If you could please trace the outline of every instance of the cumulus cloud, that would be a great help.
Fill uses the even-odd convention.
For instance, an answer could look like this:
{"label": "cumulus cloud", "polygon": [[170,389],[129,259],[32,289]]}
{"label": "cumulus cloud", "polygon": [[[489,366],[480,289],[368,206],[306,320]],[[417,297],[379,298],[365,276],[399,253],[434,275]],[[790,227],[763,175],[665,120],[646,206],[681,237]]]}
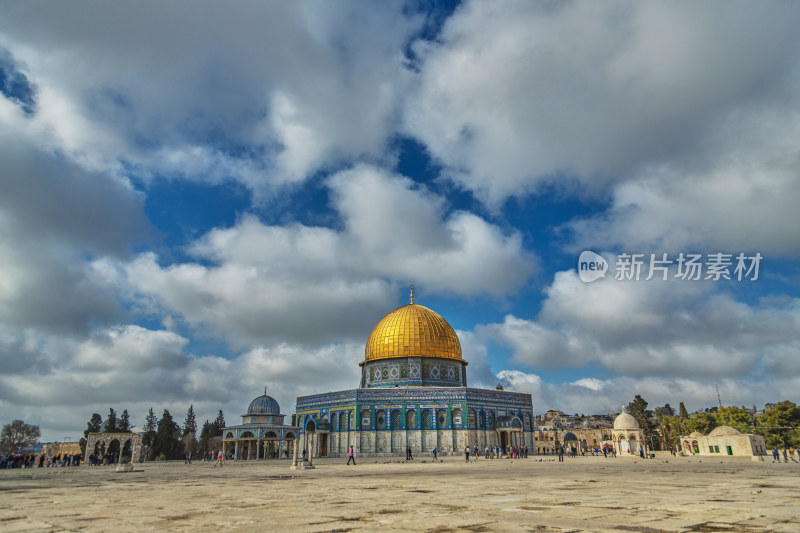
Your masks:
{"label": "cumulus cloud", "polygon": [[762,405],[764,397],[791,397],[794,393],[790,386],[797,384],[790,380],[779,379],[772,383],[725,378],[709,381],[690,377],[676,378],[652,376],[643,378],[638,377],[622,376],[605,379],[585,378],[559,384],[544,382],[538,375],[515,370],[504,370],[498,375],[507,390],[530,393],[533,397],[534,411],[540,413],[550,409],[558,409],[570,414],[594,414],[619,413],[622,407],[632,401],[637,394],[642,395],[652,409],[669,403],[675,410],[682,401],[691,412],[717,404],[717,389],[724,405]]}
{"label": "cumulus cloud", "polygon": [[743,117],[756,106],[797,116],[796,96],[799,50],[793,31],[800,19],[798,6],[773,3],[769,9],[748,4],[686,3],[602,3],[580,2],[560,4],[468,2],[449,19],[436,43],[418,43],[417,51],[422,60],[420,81],[406,108],[407,126],[444,165],[452,178],[496,207],[508,196],[529,193],[542,183],[573,178],[592,191],[602,191],[604,186],[629,179],[648,167],[671,161],[685,161],[727,148],[712,146],[720,131],[733,127],[742,132],[755,123],[730,119],[738,113]]}
{"label": "cumulus cloud", "polygon": [[334,206],[343,220],[343,230],[302,225],[268,226],[252,217],[245,217],[233,228],[214,230],[193,243],[189,248],[196,262],[161,265],[153,253],[144,254],[129,263],[101,270],[116,272],[121,283],[140,296],[143,308],[163,309],[181,316],[193,327],[207,329],[239,346],[264,342],[320,342],[346,338],[365,338],[378,317],[391,309],[395,300],[396,280],[408,280],[432,292],[503,295],[523,285],[535,267],[535,258],[523,249],[519,234],[506,234],[477,216],[460,211],[447,215],[443,199],[414,185],[410,180],[370,166],[363,165],[335,174],[328,182],[335,196]]}
{"label": "cumulus cloud", "polygon": [[117,171],[124,169],[142,178],[163,174],[217,183],[229,179],[239,180],[258,193],[268,194],[270,184],[302,181],[318,169],[349,158],[381,159],[411,73],[404,65],[403,45],[424,23],[421,17],[407,16],[399,2],[375,4],[351,3],[228,5],[204,1],[187,10],[183,4],[116,5],[99,2],[78,11],[62,6],[36,6],[32,4],[3,6],[0,22],[0,45],[10,51],[37,89],[37,112],[30,120],[48,143],[88,167]]}
{"label": "cumulus cloud", "polygon": [[633,250],[650,249],[665,251],[701,250],[708,252],[760,252],[770,258],[796,258],[800,252],[800,236],[793,230],[792,215],[800,210],[800,175],[796,172],[800,162],[796,147],[800,134],[800,115],[780,110],[781,118],[770,113],[762,113],[747,124],[732,124],[738,133],[727,132],[729,149],[712,163],[700,165],[664,164],[640,173],[636,180],[615,187],[609,209],[601,214],[586,218],[581,217],[566,224],[574,239],[568,249],[575,250],[590,247]]}
{"label": "cumulus cloud", "polygon": [[60,156],[32,147],[0,121],[0,158],[3,162],[3,178],[0,187],[0,322],[19,328],[37,328],[64,333],[86,332],[90,323],[118,319],[122,313],[114,293],[96,284],[88,266],[91,255],[126,258],[132,245],[146,241],[152,230],[142,212],[142,198],[123,181],[109,175],[88,172]]}
{"label": "cumulus cloud", "polygon": [[559,272],[546,292],[547,297],[536,320],[528,320],[509,315],[500,323],[481,326],[477,330],[482,336],[500,341],[512,348],[514,360],[536,368],[556,368],[581,367],[590,363],[600,364],[607,372],[632,376],[720,377],[743,378],[754,372],[761,372],[764,361],[769,361],[770,378],[777,378],[792,367],[790,360],[781,355],[793,350],[796,343],[796,326],[800,316],[796,299],[779,305],[766,304],[750,306],[736,300],[729,294],[713,289],[709,283],[653,280],[646,282],[606,280],[590,284],[581,282],[574,271]]}
{"label": "cumulus cloud", "polygon": [[331,387],[337,390],[357,387],[359,382],[359,362],[363,356],[363,344],[335,344],[314,348],[283,343],[270,347],[256,347],[228,359],[214,356],[196,356],[186,351],[188,339],[167,330],[155,330],[129,325],[96,329],[86,341],[78,342],[52,336],[44,343],[41,336],[33,346],[10,332],[0,332],[0,352],[15,351],[22,347],[48,361],[48,365],[5,365],[0,381],[3,411],[24,419],[31,412],[36,412],[35,420],[46,428],[45,440],[61,440],[66,432],[78,438],[75,432],[84,427],[91,413],[98,412],[105,418],[109,407],[129,410],[137,426],[141,427],[148,409],[152,406],[160,418],[163,409],[169,409],[177,422],[181,424],[189,404],[193,402],[199,420],[214,419],[219,408],[224,410],[228,424],[238,423],[248,404],[267,387],[270,395],[277,399],[284,414],[292,415],[296,395],[310,394]]}

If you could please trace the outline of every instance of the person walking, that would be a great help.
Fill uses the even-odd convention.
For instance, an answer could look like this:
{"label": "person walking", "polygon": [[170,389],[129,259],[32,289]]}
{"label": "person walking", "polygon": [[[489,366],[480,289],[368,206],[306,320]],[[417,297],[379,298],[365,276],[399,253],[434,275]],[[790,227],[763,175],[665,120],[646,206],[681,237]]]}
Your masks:
{"label": "person walking", "polygon": [[413,460],[411,447],[409,446],[407,446],[407,450],[406,451],[407,453],[406,460]]}
{"label": "person walking", "polygon": [[564,454],[564,448],[561,446],[559,446],[558,451],[559,462],[563,462]]}
{"label": "person walking", "polygon": [[434,447],[432,452],[433,454],[433,459],[436,460],[437,458],[437,449],[438,448]]}
{"label": "person walking", "polygon": [[217,456],[217,458],[215,464],[213,465],[214,467],[218,466],[222,467],[223,465],[223,454],[222,450],[220,450]]}
{"label": "person walking", "polygon": [[354,452],[352,444],[349,448],[349,453],[348,451],[349,456],[347,464],[348,466],[350,463],[352,460],[354,467],[356,464],[354,457]]}
{"label": "person walking", "polygon": [[465,461],[468,462],[469,462],[470,449],[469,446],[466,446],[464,451],[465,453]]}

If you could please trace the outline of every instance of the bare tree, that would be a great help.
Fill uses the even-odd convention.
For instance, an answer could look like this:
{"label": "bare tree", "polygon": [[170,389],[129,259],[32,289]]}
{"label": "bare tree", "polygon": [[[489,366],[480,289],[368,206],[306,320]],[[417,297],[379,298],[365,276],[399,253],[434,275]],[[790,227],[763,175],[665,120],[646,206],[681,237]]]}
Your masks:
{"label": "bare tree", "polygon": [[15,420],[8,424],[4,425],[0,437],[0,451],[5,454],[10,453],[21,453],[27,448],[36,444],[41,434],[39,426],[28,424],[21,420]]}

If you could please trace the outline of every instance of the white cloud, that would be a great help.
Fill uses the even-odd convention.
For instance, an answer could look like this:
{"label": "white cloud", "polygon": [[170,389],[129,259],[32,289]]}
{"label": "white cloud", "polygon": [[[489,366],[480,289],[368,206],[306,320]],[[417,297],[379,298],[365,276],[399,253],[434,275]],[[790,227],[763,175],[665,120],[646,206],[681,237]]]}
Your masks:
{"label": "white cloud", "polygon": [[571,248],[660,247],[668,251],[695,246],[705,250],[760,251],[782,256],[797,256],[800,244],[788,215],[800,209],[800,179],[798,175],[800,48],[794,34],[800,18],[798,5],[768,2],[757,6],[741,3],[677,3],[583,2],[545,4],[530,2],[467,2],[447,21],[436,43],[416,43],[422,73],[406,107],[406,126],[445,167],[445,174],[498,210],[505,198],[540,191],[543,184],[555,184],[575,195],[614,198],[610,210],[566,225],[575,232]]}
{"label": "white cloud", "polygon": [[365,5],[361,3],[228,5],[201,1],[188,10],[180,3],[154,6],[99,4],[77,17],[74,9],[56,5],[43,10],[4,5],[0,19],[0,42],[23,68],[37,90],[37,110],[26,127],[35,129],[40,142],[64,153],[89,169],[132,172],[143,179],[160,174],[216,183],[231,179],[240,181],[259,194],[270,194],[270,184],[303,181],[320,168],[353,158],[381,160],[411,74],[404,66],[403,45],[421,25],[423,19],[406,15],[400,2]]}
{"label": "white cloud", "polygon": [[336,198],[334,204],[344,222],[344,230],[299,225],[269,226],[247,216],[232,228],[215,230],[196,241],[189,249],[199,261],[162,266],[154,254],[144,254],[128,264],[119,266],[120,283],[126,281],[132,293],[144,298],[142,306],[178,314],[191,325],[242,346],[265,342],[316,342],[365,337],[378,317],[392,308],[397,283],[413,282],[433,293],[505,295],[524,284],[534,268],[534,258],[523,250],[519,235],[504,235],[498,228],[471,214],[459,212],[446,216],[443,199],[414,186],[410,180],[364,165],[334,175],[329,182]]}
{"label": "white cloud", "polygon": [[713,380],[691,378],[673,378],[653,376],[645,378],[622,376],[605,379],[585,378],[561,384],[547,384],[537,375],[514,370],[502,371],[499,375],[506,389],[533,394],[534,412],[541,413],[549,409],[558,409],[570,414],[593,414],[620,413],[622,405],[627,405],[638,393],[647,401],[651,409],[669,403],[675,410],[682,401],[690,411],[711,407],[717,403],[717,389],[724,405],[762,406],[765,398],[774,398],[777,393],[781,398],[794,396],[783,379],[771,383],[741,379],[722,378]]}
{"label": "white cloud", "polygon": [[[264,385],[278,401],[284,414],[292,415],[296,396],[314,393],[332,387],[336,390],[355,388],[359,382],[359,361],[363,359],[363,343],[335,344],[314,348],[283,343],[272,347],[256,347],[230,359],[213,356],[196,356],[186,352],[187,339],[169,331],[144,329],[138,326],[117,326],[94,331],[89,339],[79,342],[41,335],[24,339],[10,332],[0,333],[0,353],[13,352],[19,358],[21,348],[27,344],[26,365],[5,364],[0,384],[3,395],[0,405],[4,412],[40,425],[46,430],[43,440],[61,440],[66,433],[78,439],[92,412],[98,412],[105,418],[109,407],[129,410],[137,426],[141,427],[148,409],[152,406],[159,418],[166,407],[181,425],[189,403],[193,403],[200,423],[206,418],[213,419],[222,408],[229,424],[237,423],[251,400],[262,393]],[[36,364],[36,360],[47,361],[48,365]]]}
{"label": "white cloud", "polygon": [[740,378],[760,370],[764,361],[770,378],[777,379],[792,367],[791,359],[782,354],[791,353],[796,343],[796,328],[799,318],[797,301],[750,306],[734,299],[731,295],[714,290],[709,283],[659,280],[622,282],[610,278],[590,284],[581,282],[574,271],[557,273],[552,285],[546,291],[547,297],[536,320],[528,320],[509,315],[502,323],[479,326],[477,330],[483,338],[491,338],[511,347],[514,361],[538,368],[576,368],[592,363],[600,364],[608,373],[635,376],[667,376],[703,378],[721,377]]}

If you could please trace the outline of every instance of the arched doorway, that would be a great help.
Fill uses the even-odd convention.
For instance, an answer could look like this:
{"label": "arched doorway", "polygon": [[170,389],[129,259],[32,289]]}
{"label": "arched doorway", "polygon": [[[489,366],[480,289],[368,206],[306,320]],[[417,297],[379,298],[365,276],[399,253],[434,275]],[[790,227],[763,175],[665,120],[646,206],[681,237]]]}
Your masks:
{"label": "arched doorway", "polygon": [[120,454],[120,461],[123,463],[130,462],[132,457],[132,444],[130,439],[127,439],[124,444],[122,450]]}
{"label": "arched doorway", "polygon": [[629,446],[627,440],[624,436],[620,436],[618,446],[618,453],[620,454],[624,454],[629,452],[630,451]]}
{"label": "arched doorway", "polygon": [[271,459],[275,459],[279,458],[280,452],[279,446],[278,437],[276,433],[272,431],[268,431],[263,436],[265,440],[264,445],[264,454],[265,458]]}
{"label": "arched doorway", "polygon": [[249,431],[244,431],[239,438],[240,440],[236,442],[239,444],[236,459],[242,459],[249,460],[254,458],[253,455],[255,451],[254,441],[255,435]]}

